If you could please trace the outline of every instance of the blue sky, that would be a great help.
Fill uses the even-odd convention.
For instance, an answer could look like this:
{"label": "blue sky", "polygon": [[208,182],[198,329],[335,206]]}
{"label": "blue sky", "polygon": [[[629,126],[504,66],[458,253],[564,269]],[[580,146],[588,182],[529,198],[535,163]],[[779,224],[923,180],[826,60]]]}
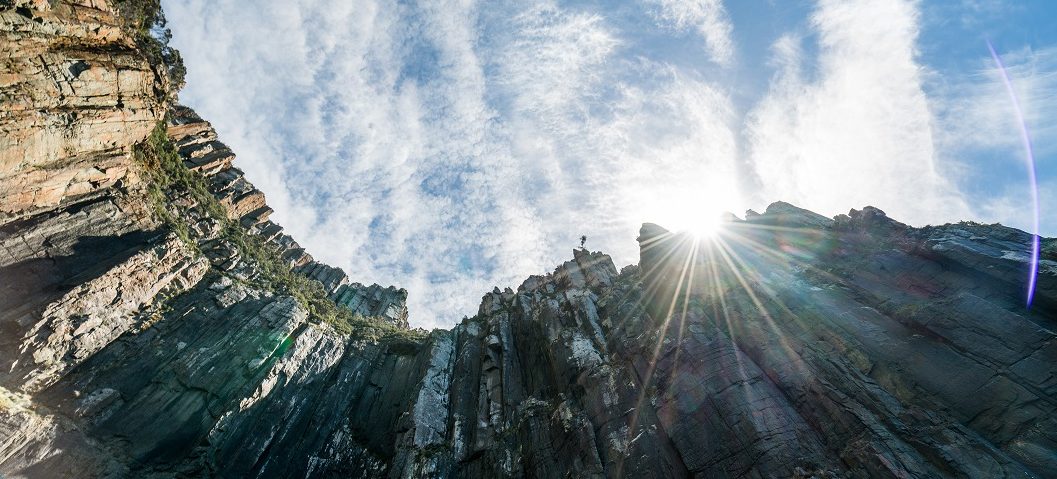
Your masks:
{"label": "blue sky", "polygon": [[481,295],[495,286],[515,286],[528,275],[546,272],[567,258],[583,233],[591,249],[609,252],[619,265],[637,262],[637,226],[649,220],[678,230],[724,211],[741,212],[782,199],[830,216],[871,204],[906,222],[919,226],[968,219],[1031,228],[1031,199],[1024,153],[1009,97],[986,45],[990,39],[1006,64],[1036,149],[1043,235],[1057,233],[1057,118],[1057,9],[1051,2],[854,0],[844,1],[711,0],[573,1],[516,1],[268,0],[166,0],[163,4],[190,73],[180,99],[208,119],[239,156],[237,163],[267,195],[279,222],[317,258],[345,269],[354,280],[407,287],[413,326],[446,327],[475,312]]}

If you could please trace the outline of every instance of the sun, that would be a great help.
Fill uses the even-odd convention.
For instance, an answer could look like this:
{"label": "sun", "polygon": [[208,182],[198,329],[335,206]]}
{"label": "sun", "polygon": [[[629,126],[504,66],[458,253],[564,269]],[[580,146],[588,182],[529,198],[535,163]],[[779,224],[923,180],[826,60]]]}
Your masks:
{"label": "sun", "polygon": [[685,202],[678,202],[665,207],[652,209],[650,213],[643,216],[674,233],[685,233],[699,239],[716,237],[723,229],[724,222],[722,213],[713,208],[703,207],[701,203]]}
{"label": "sun", "polygon": [[716,236],[722,230],[722,223],[719,215],[706,214],[702,216],[690,218],[685,222],[684,230],[697,238],[708,238]]}
{"label": "sun", "polygon": [[715,238],[721,234],[729,223],[727,212],[737,210],[741,205],[740,196],[733,185],[721,182],[693,181],[689,178],[690,183],[655,185],[628,192],[628,196],[633,198],[631,212],[636,221],[654,223],[673,233],[684,233],[699,239]]}

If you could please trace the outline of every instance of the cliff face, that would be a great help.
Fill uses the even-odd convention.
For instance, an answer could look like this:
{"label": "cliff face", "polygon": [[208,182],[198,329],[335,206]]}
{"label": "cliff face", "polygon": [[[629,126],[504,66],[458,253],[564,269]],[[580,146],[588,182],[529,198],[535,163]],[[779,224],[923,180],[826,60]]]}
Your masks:
{"label": "cliff face", "polygon": [[550,274],[530,277],[520,287],[485,293],[478,312],[449,331],[410,331],[404,289],[354,283],[341,269],[318,263],[270,218],[265,197],[233,165],[234,157],[209,124],[185,107],[165,105],[167,84],[123,32],[111,7],[103,1],[0,1],[0,165],[0,475],[26,477],[1057,477],[1057,269],[1053,240],[1046,240],[1033,306],[1024,305],[1030,236],[1009,227],[965,223],[911,229],[870,206],[830,219],[781,202],[728,224],[718,238],[696,239],[645,224],[640,233],[641,263],[618,270],[607,255],[579,250]]}
{"label": "cliff face", "polygon": [[164,111],[160,97],[167,87],[166,80],[156,75],[151,64],[136,51],[134,42],[123,33],[114,10],[102,0],[51,2],[43,0],[19,0],[0,7],[0,119],[0,224],[96,194],[124,179],[128,172],[128,148],[145,137]]}

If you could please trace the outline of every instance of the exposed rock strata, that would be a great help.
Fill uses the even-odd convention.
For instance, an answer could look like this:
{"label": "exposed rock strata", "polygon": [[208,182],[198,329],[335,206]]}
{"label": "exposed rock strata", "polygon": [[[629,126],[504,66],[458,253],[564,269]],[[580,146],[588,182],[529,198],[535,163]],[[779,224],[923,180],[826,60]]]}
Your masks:
{"label": "exposed rock strata", "polygon": [[200,172],[208,178],[211,191],[225,208],[229,217],[238,220],[250,233],[260,237],[279,251],[280,256],[298,272],[319,282],[335,302],[363,316],[383,317],[397,326],[408,328],[406,302],[407,294],[406,290],[374,284],[369,286],[350,282],[346,273],[341,269],[315,261],[297,241],[283,232],[283,228],[268,219],[272,211],[265,202],[264,194],[246,179],[242,170],[231,166],[235,155],[227,146],[218,141],[215,130],[192,110],[186,107],[179,106],[170,111],[168,133],[188,168]]}
{"label": "exposed rock strata", "polygon": [[114,11],[105,1],[73,1],[59,2],[16,0],[12,4],[0,5],[0,130],[0,224],[96,193],[114,185],[128,174],[130,165],[129,147],[146,137],[164,109],[161,93],[167,88],[166,82],[136,50],[133,41],[123,33]]}
{"label": "exposed rock strata", "polygon": [[[1036,308],[1025,310],[1014,284],[1002,283],[996,263],[1016,270],[1019,256],[995,250],[995,239],[1015,233],[995,226],[955,225],[923,229],[897,227],[893,235],[862,234],[872,226],[859,218],[817,228],[773,228],[766,213],[753,222],[729,224],[720,244],[700,243],[647,224],[641,233],[642,263],[618,272],[606,255],[581,251],[551,274],[529,278],[520,287],[485,294],[478,314],[450,331],[436,331],[423,343],[380,343],[343,337],[326,327],[314,325],[292,299],[249,288],[212,272],[185,294],[167,302],[169,310],[145,331],[123,335],[48,388],[6,414],[14,447],[2,468],[9,473],[65,470],[90,456],[95,471],[119,471],[119,475],[169,474],[273,477],[353,474],[382,477],[611,476],[850,477],[893,476],[1046,477],[1053,474],[1054,399],[1057,394],[1051,288],[1057,275],[1049,262],[1044,268]],[[984,270],[944,268],[947,262],[972,257]],[[67,449],[42,463],[41,451],[55,451],[60,440]],[[935,256],[957,245],[958,256]],[[877,211],[871,221],[891,222]]]}
{"label": "exposed rock strata", "polygon": [[[579,250],[552,272],[484,295],[476,315],[424,339],[346,335],[321,322],[296,298],[259,281],[262,268],[220,232],[220,223],[188,192],[174,192],[165,207],[188,227],[182,239],[156,220],[135,181],[137,165],[126,155],[162,117],[153,77],[135,75],[150,70],[122,35],[106,2],[19,2],[0,8],[1,95],[18,100],[0,112],[4,172],[0,176],[0,417],[0,475],[15,477],[1057,477],[1057,266],[1054,240],[1046,240],[1034,305],[1025,302],[1029,235],[1007,227],[964,223],[914,229],[869,206],[832,219],[781,202],[729,221],[718,239],[701,241],[646,224],[640,232],[640,264],[618,270],[606,254]],[[178,106],[169,114],[168,132],[186,166],[202,175],[227,214],[342,307],[407,328],[405,290],[355,283],[341,270],[316,261],[274,221],[262,195],[233,164],[235,156],[195,112]],[[52,85],[62,61],[85,58],[101,44],[112,52],[109,63],[93,56],[88,69]],[[79,187],[78,172],[97,167],[106,177]],[[59,159],[52,177],[21,174]],[[60,127],[48,122],[58,110],[75,120]],[[39,68],[25,51],[36,51],[48,61]]]}

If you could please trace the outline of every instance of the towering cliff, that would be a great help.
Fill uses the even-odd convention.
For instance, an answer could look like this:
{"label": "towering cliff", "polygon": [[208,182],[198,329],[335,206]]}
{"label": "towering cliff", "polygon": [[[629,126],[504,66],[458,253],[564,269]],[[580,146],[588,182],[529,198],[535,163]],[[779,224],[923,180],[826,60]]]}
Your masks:
{"label": "towering cliff", "polygon": [[718,237],[697,239],[648,224],[639,232],[640,263],[618,270],[606,254],[576,249],[571,260],[516,287],[486,293],[476,314],[449,330],[410,330],[404,289],[352,282],[344,270],[317,262],[270,217],[271,210],[206,120],[169,100],[172,81],[130,34],[127,21],[105,0],[0,0],[0,468],[8,477],[1057,477],[1057,242],[1045,239],[1034,304],[1025,305],[1031,235],[1007,227],[964,223],[912,229],[871,206],[831,219],[780,202],[727,223]]}

